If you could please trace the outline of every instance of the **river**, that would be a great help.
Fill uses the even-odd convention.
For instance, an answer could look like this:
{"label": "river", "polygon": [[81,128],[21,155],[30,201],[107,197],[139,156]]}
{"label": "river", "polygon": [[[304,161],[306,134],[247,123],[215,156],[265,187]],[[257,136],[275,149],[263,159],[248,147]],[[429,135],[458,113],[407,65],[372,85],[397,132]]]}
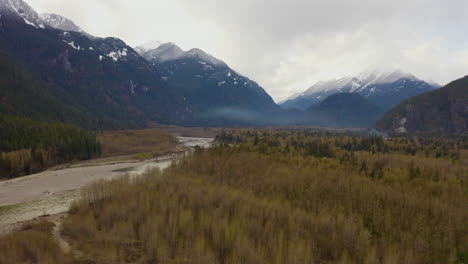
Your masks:
{"label": "river", "polygon": [[[80,197],[80,189],[84,186],[99,180],[109,180],[127,174],[134,176],[140,175],[148,169],[157,168],[164,169],[170,166],[175,156],[171,155],[156,158],[156,159],[144,161],[106,161],[86,162],[60,169],[54,170],[50,170],[36,174],[0,182],[0,233],[8,232],[13,228],[15,224],[26,221],[45,215],[53,215],[67,212],[72,202]],[[209,138],[179,137],[179,141],[183,146],[191,148],[198,146],[205,148],[211,146],[213,139]]]}

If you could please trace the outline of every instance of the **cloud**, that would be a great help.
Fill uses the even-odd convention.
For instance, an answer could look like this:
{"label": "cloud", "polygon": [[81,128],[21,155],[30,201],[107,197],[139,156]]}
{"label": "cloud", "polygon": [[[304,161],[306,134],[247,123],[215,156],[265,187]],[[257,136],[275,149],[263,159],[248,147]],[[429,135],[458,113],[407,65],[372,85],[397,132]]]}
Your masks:
{"label": "cloud", "polygon": [[87,32],[100,36],[117,36],[134,45],[153,40],[172,41],[187,49],[198,47],[225,61],[235,69],[261,84],[277,101],[307,88],[316,81],[349,75],[375,67],[393,67],[411,72],[424,79],[432,80],[443,84],[468,74],[468,36],[464,33],[468,20],[468,0],[395,0],[391,1],[357,0],[208,0],[193,1],[189,0],[83,0],[78,2],[58,0],[29,0],[30,4],[41,11],[55,12],[71,18]]}

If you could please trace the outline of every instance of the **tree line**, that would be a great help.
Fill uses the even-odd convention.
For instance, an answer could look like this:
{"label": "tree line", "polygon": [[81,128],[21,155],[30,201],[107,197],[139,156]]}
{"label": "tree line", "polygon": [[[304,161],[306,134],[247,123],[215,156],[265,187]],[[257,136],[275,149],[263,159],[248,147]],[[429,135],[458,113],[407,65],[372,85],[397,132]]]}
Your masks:
{"label": "tree line", "polygon": [[10,178],[38,172],[48,167],[64,162],[75,160],[85,160],[100,154],[101,148],[94,134],[84,129],[72,125],[56,122],[49,122],[35,121],[27,118],[3,115],[0,114],[0,178]]}

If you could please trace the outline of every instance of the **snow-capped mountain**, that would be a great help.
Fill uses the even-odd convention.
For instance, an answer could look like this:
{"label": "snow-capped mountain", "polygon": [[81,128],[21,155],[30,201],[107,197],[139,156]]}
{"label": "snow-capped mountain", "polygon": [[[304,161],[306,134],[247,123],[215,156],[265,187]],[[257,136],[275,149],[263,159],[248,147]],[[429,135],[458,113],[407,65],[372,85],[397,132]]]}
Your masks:
{"label": "snow-capped mountain", "polygon": [[[45,17],[47,23],[31,8],[21,0],[0,0],[0,51],[6,54],[19,65],[23,65],[32,75],[37,77],[51,95],[83,112],[117,127],[143,127],[150,124],[201,125],[248,125],[270,120],[270,113],[280,109],[266,92],[254,82],[230,69],[225,63],[198,49],[193,49],[186,52],[175,46],[152,44],[160,49],[159,53],[153,50],[151,45],[142,47],[140,51],[147,50],[153,57],[143,57],[123,41],[116,38],[91,38],[80,32],[79,27],[71,24],[69,20],[51,16]],[[30,103],[26,99],[22,104]],[[168,48],[161,52],[164,47]]]}
{"label": "snow-capped mountain", "polygon": [[[165,43],[154,49],[139,53],[145,58],[156,66],[163,78],[171,88],[183,94],[187,102],[191,104],[201,120],[210,125],[216,120],[229,124],[226,120],[248,121],[245,124],[255,119],[259,121],[267,121],[265,114],[280,110],[269,95],[255,82],[231,69],[227,64],[200,49],[192,49],[186,52],[173,43]],[[141,47],[136,50],[143,50]]]}
{"label": "snow-capped mountain", "polygon": [[366,72],[355,76],[332,80],[318,82],[303,93],[297,94],[280,103],[283,108],[289,109],[294,108],[301,109],[305,109],[324,100],[328,96],[339,93],[356,93],[368,99],[375,104],[385,109],[388,109],[408,98],[440,87],[440,86],[421,80],[412,74],[399,70],[386,72],[384,71],[376,71]]}
{"label": "snow-capped mountain", "polygon": [[44,23],[36,11],[32,8],[25,2],[22,0],[0,0],[0,24],[1,22],[2,16],[9,16],[15,18],[19,18],[25,23],[36,28],[41,28],[41,29],[45,28]]}
{"label": "snow-capped mountain", "polygon": [[207,53],[200,49],[195,48],[188,51],[185,51],[175,44],[170,42],[168,43],[163,43],[157,41],[136,47],[135,49],[139,54],[151,61],[160,63],[170,61],[190,58],[199,60],[208,63],[212,65],[223,66],[227,66],[224,62]]}
{"label": "snow-capped mountain", "polygon": [[71,20],[62,16],[55,14],[47,13],[43,13],[45,14],[40,14],[40,18],[42,19],[44,23],[53,28],[59,29],[65,31],[70,31],[82,33],[86,33],[84,31]]}

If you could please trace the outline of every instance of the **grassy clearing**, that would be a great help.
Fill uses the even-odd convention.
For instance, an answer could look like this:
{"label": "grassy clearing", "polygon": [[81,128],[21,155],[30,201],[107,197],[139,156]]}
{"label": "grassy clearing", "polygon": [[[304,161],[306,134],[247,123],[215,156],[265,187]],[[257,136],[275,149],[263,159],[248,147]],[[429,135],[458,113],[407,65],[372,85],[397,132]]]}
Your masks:
{"label": "grassy clearing", "polygon": [[213,138],[223,129],[219,128],[195,127],[182,127],[166,125],[161,125],[156,128],[178,136],[185,137],[192,137],[209,138]]}
{"label": "grassy clearing", "polygon": [[466,142],[462,140],[391,139],[386,141],[374,138],[344,137],[333,135],[312,135],[299,132],[263,132],[259,134],[243,131],[219,139],[227,144],[236,139],[238,145],[222,145],[209,150],[198,150],[192,155],[178,161],[176,165],[164,172],[154,171],[135,179],[126,177],[109,182],[98,182],[84,189],[81,200],[73,206],[70,217],[65,220],[63,232],[82,254],[77,261],[99,263],[353,263],[466,263],[468,255],[468,165],[466,161]]}
{"label": "grassy clearing", "polygon": [[135,159],[148,159],[174,152],[177,146],[177,138],[170,134],[164,131],[156,129],[147,129],[143,130],[132,130],[108,131],[98,135],[98,140],[102,147],[102,153],[104,157],[119,156],[130,156]]}

